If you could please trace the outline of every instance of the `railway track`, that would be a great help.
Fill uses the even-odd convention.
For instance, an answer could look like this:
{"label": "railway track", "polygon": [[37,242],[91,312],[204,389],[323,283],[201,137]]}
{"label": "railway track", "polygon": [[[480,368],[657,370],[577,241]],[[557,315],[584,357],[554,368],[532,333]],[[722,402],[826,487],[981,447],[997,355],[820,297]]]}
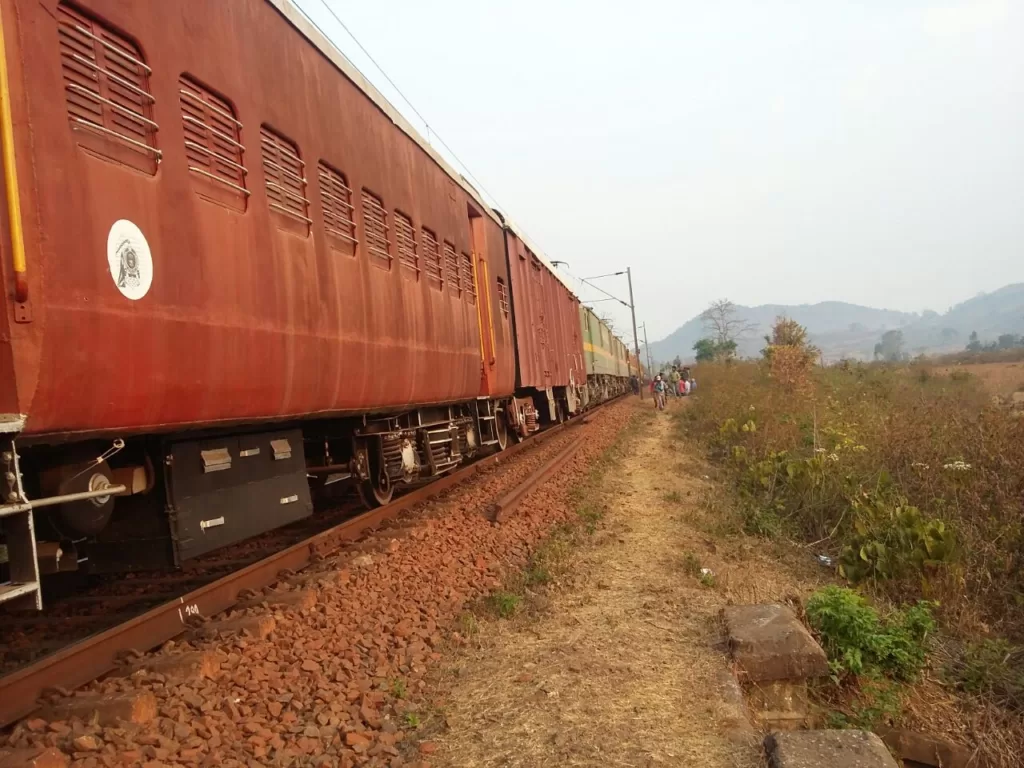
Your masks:
{"label": "railway track", "polygon": [[85,577],[86,585],[77,580],[70,595],[66,584],[57,593],[48,597],[44,612],[0,612],[0,623],[4,628],[4,636],[0,646],[0,677],[10,674],[67,646],[103,631],[159,605],[175,600],[187,593],[263,559],[267,553],[284,549],[351,518],[363,507],[355,500],[320,511],[315,515],[195,559],[179,571],[93,576]]}
{"label": "railway track", "polygon": [[[612,400],[564,423],[545,430],[497,454],[490,455],[407,494],[385,506],[351,517],[277,549],[273,554],[250,562],[238,554],[253,549],[253,542],[241,543],[180,573],[149,579],[125,580],[109,593],[103,591],[69,602],[84,607],[81,624],[89,627],[89,603],[105,611],[114,610],[116,623],[86,637],[81,637],[0,677],[0,726],[7,726],[36,710],[40,697],[50,689],[71,690],[116,670],[120,658],[126,653],[146,651],[178,636],[194,625],[234,607],[247,593],[261,590],[318,561],[388,521],[413,510],[480,473],[544,443],[574,425],[582,423]],[[583,444],[582,437],[567,440],[559,451],[505,495],[481,511],[497,522],[510,515],[530,490],[552,476]],[[189,578],[202,579],[201,570],[233,567],[228,573],[181,593]],[[41,617],[25,621],[45,627],[47,622],[74,624],[69,617]],[[281,529],[265,536],[281,538],[287,529]],[[167,587],[179,593],[165,601]],[[142,585],[155,589],[151,592],[137,590]]]}

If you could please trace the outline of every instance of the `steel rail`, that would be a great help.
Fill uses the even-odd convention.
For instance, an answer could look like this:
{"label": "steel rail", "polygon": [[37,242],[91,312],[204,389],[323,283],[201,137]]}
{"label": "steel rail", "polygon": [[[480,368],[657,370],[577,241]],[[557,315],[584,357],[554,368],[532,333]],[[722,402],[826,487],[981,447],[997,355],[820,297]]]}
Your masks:
{"label": "steel rail", "polygon": [[[38,709],[38,700],[46,690],[54,688],[75,689],[114,670],[119,655],[127,651],[147,651],[183,633],[197,619],[212,617],[235,606],[242,591],[263,589],[280,580],[284,571],[298,571],[383,523],[473,476],[484,469],[506,461],[525,449],[538,446],[566,428],[583,422],[589,416],[618,398],[614,398],[586,412],[536,434],[498,453],[486,457],[409,493],[386,505],[353,518],[116,626],[72,644],[37,662],[0,678],[0,727],[5,727]],[[524,483],[532,487],[544,478],[536,471]],[[582,437],[572,443],[578,449]],[[551,461],[542,468],[550,470]]]}
{"label": "steel rail", "polygon": [[554,457],[534,472],[522,483],[495,503],[491,509],[491,519],[495,522],[501,522],[517,509],[519,505],[532,490],[542,483],[570,459],[571,459],[582,446],[584,438],[581,434]]}

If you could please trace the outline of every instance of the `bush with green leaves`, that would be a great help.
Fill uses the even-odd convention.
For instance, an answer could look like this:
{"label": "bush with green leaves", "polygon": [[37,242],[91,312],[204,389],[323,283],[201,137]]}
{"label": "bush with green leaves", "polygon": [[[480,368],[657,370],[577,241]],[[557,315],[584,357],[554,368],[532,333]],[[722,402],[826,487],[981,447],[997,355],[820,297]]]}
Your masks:
{"label": "bush with green leaves", "polygon": [[898,579],[914,574],[926,576],[954,560],[956,553],[956,538],[952,529],[943,520],[926,518],[917,507],[911,505],[900,494],[876,492],[851,501],[851,516],[853,528],[840,554],[838,571],[844,577],[855,583],[870,579],[879,580]]}
{"label": "bush with green leaves", "polygon": [[838,681],[851,676],[886,677],[901,681],[910,681],[916,678],[926,661],[929,640],[935,629],[931,603],[922,601],[901,611],[893,611],[883,617],[865,598],[851,589],[830,585],[813,593],[807,604],[807,617],[828,655],[834,678]]}
{"label": "bush with green leaves", "polygon": [[[942,596],[945,611],[957,615],[996,608],[991,602],[962,605],[964,582],[1019,614],[1024,634],[1024,602],[1015,598],[1024,587],[1024,569],[1015,569],[1012,552],[1024,546],[1024,498],[1011,492],[1024,478],[1018,471],[1012,432],[1024,429],[1024,420],[993,419],[974,388],[954,383],[944,375],[913,376],[887,367],[842,366],[813,370],[807,392],[779,386],[763,365],[705,366],[706,393],[680,416],[690,436],[702,439],[712,458],[723,462],[735,479],[739,497],[737,505],[748,533],[770,537],[783,536],[812,541],[833,556],[841,574],[854,583],[869,580],[886,589],[893,598]],[[986,572],[1000,572],[1002,579],[984,578]],[[988,482],[981,484],[980,468],[986,467]]]}

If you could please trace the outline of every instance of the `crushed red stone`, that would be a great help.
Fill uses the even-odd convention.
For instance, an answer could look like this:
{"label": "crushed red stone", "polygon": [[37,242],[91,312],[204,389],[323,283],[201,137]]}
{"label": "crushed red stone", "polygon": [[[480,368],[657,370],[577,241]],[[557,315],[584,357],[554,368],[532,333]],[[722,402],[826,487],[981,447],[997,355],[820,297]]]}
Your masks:
{"label": "crushed red stone", "polygon": [[[413,718],[404,717],[414,706],[428,666],[439,661],[444,641],[462,642],[456,624],[468,603],[498,588],[505,573],[520,569],[551,528],[572,516],[571,489],[586,478],[588,467],[610,445],[635,411],[626,401],[603,408],[585,423],[488,470],[420,508],[416,513],[376,533],[292,580],[302,595],[282,600],[285,583],[244,609],[211,622],[184,641],[167,643],[160,654],[215,653],[220,667],[211,677],[177,673],[174,664],[135,665],[132,674],[100,680],[75,697],[152,694],[157,712],[146,722],[108,724],[105,719],[77,714],[65,720],[28,719],[0,738],[0,750],[59,750],[74,768],[113,768],[117,766],[249,768],[257,766],[376,766],[426,768],[435,744],[417,739]],[[489,502],[510,490],[582,432],[587,436],[582,449],[551,479],[530,493],[514,515],[498,525],[481,514]],[[53,711],[69,711],[55,699]]]}

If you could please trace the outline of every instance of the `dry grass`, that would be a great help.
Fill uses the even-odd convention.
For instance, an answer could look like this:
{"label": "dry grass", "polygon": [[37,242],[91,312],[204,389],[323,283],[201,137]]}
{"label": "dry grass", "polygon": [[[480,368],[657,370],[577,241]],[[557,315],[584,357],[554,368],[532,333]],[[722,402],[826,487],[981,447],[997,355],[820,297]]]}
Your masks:
{"label": "dry grass", "polygon": [[[806,542],[807,559],[782,557],[797,586],[816,580],[810,575],[800,577],[794,568],[822,550],[836,557],[858,536],[863,510],[853,503],[881,487],[919,507],[927,518],[943,520],[955,533],[957,547],[943,566],[861,585],[879,603],[935,598],[952,650],[934,653],[923,680],[903,691],[901,726],[945,737],[972,748],[992,766],[1017,766],[1024,751],[1024,714],[999,707],[999,698],[985,691],[969,695],[951,669],[956,647],[1004,634],[1019,644],[1024,637],[1024,575],[1020,569],[1024,475],[1024,421],[990,405],[990,396],[974,377],[946,376],[931,367],[855,366],[815,372],[815,389],[795,395],[775,385],[756,365],[705,366],[700,394],[686,414],[690,435],[699,435],[720,461],[710,475],[742,490],[742,509],[737,508],[734,492],[722,497],[713,487],[704,492],[703,529],[715,537],[734,536],[764,514],[776,522],[779,539],[758,545],[765,552],[796,546],[776,543],[788,535]],[[785,450],[781,463],[806,461],[823,451],[821,483],[805,489],[772,472],[756,473]],[[1002,381],[1014,389],[1024,383],[1024,367],[1001,363]],[[780,593],[779,588],[761,584],[759,577],[738,600]],[[846,711],[853,702],[832,690],[837,699],[824,704]],[[727,434],[721,428],[728,422],[743,425],[749,421],[757,427]],[[730,441],[743,446],[742,462],[728,452]],[[822,568],[817,580],[832,577]]]}
{"label": "dry grass", "polygon": [[[760,765],[759,750],[729,740],[726,705],[718,699],[716,676],[728,667],[726,657],[714,648],[718,640],[717,614],[734,590],[750,589],[740,569],[687,522],[697,512],[701,475],[675,476],[672,462],[663,460],[664,446],[671,443],[670,420],[662,414],[634,440],[614,473],[608,473],[582,504],[607,508],[607,515],[593,540],[566,551],[557,586],[535,602],[542,610],[526,610],[512,620],[482,619],[472,644],[449,667],[441,683],[445,729],[435,737],[440,749],[432,758],[435,764],[458,766],[608,766],[698,765],[737,768]],[[680,559],[687,550],[704,566],[726,576],[725,586],[707,586],[680,569]],[[680,501],[663,501],[674,492]]]}
{"label": "dry grass", "polygon": [[1003,397],[1007,397],[1016,391],[1024,391],[1024,362],[967,363],[961,365],[941,366],[934,369],[937,374],[948,376],[955,372],[966,373],[977,380],[979,384],[988,394]]}
{"label": "dry grass", "polygon": [[[940,521],[952,531],[954,550],[926,580],[911,572],[892,582],[892,593],[913,599],[926,587],[925,597],[939,600],[945,623],[963,633],[991,631],[1024,640],[1024,573],[1019,566],[1024,544],[1024,496],[1024,421],[988,404],[990,399],[974,381],[935,375],[929,368],[880,366],[854,366],[815,372],[811,394],[795,394],[779,387],[755,364],[704,367],[702,391],[689,412],[688,433],[710,445],[749,497],[747,529],[781,527],[797,539],[816,542],[836,557],[851,543],[862,544],[858,524],[876,524],[853,505],[867,499],[894,507],[900,504],[917,506],[924,521]],[[820,466],[792,482],[779,468],[788,463],[809,465],[815,460]],[[737,448],[743,451],[741,459],[729,453]],[[731,423],[733,433],[722,432]]]}

